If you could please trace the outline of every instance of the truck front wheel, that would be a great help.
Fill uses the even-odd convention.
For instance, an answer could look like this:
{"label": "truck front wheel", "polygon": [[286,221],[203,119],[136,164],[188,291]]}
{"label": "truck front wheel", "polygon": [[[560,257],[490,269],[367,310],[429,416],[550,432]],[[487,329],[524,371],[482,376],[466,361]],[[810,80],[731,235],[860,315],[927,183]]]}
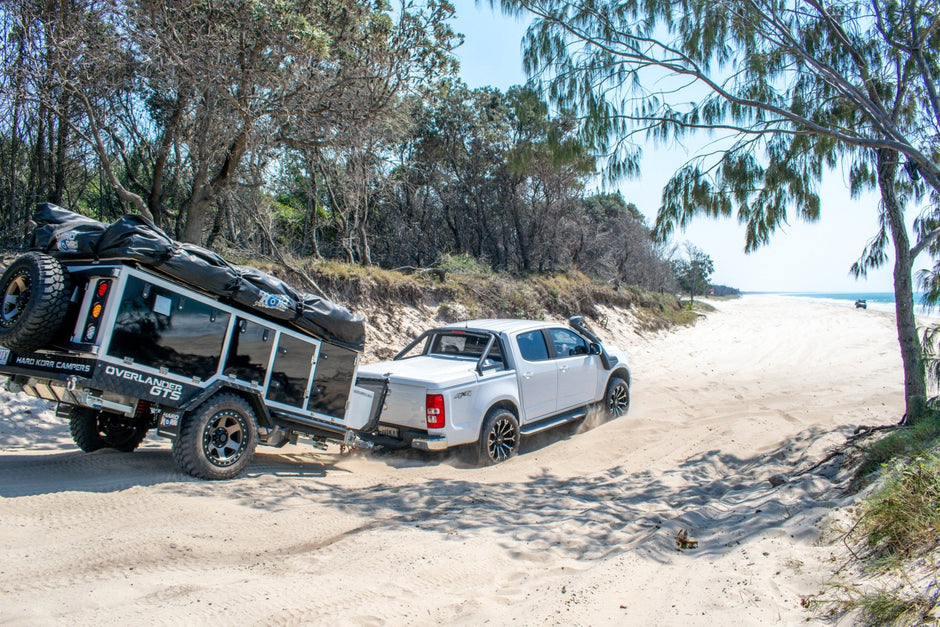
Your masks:
{"label": "truck front wheel", "polygon": [[512,412],[502,408],[494,408],[488,412],[483,422],[480,439],[478,443],[478,459],[481,465],[491,465],[505,461],[516,455],[519,449],[521,435],[517,418]]}
{"label": "truck front wheel", "polygon": [[622,378],[618,377],[612,377],[608,383],[605,395],[605,408],[608,419],[618,418],[626,414],[629,408],[630,400],[630,392],[628,383]]}
{"label": "truck front wheel", "polygon": [[244,398],[232,393],[218,393],[207,400],[193,412],[185,415],[182,421],[178,438],[173,442],[173,455],[178,465],[184,472],[199,478],[217,480],[234,478],[244,471],[252,459],[257,442],[257,419],[250,405]]}
{"label": "truck front wheel", "polygon": [[122,415],[83,407],[72,407],[69,414],[69,427],[72,438],[76,445],[84,452],[91,452],[104,448],[111,448],[124,452],[131,452],[137,448],[146,436],[149,425],[139,423]]}

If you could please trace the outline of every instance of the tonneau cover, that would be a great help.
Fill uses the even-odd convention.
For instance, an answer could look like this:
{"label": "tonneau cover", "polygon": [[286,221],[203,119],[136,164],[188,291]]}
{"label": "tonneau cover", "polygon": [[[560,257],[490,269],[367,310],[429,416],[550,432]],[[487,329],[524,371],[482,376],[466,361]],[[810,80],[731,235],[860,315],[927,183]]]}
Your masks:
{"label": "tonneau cover", "polygon": [[363,351],[365,332],[363,317],[315,294],[301,293],[279,279],[254,268],[232,264],[210,250],[196,245],[177,242],[141,215],[127,214],[110,225],[61,208],[49,203],[39,203],[33,219],[37,223],[28,246],[61,259],[130,260],[265,316],[288,323],[310,334],[357,351]]}

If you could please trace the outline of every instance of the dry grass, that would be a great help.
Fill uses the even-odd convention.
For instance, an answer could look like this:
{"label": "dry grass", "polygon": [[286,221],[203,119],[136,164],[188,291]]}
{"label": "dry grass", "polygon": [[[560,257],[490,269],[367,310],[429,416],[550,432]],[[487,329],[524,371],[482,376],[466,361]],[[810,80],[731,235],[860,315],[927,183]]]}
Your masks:
{"label": "dry grass", "polygon": [[445,258],[436,268],[390,270],[328,261],[298,260],[294,269],[272,264],[252,264],[308,290],[313,289],[304,276],[311,278],[318,288],[332,299],[353,309],[383,307],[390,309],[400,305],[436,309],[443,320],[503,317],[535,319],[581,315],[594,320],[599,316],[597,305],[607,305],[630,310],[645,330],[656,330],[695,322],[702,310],[697,303],[694,311],[683,308],[675,296],[650,292],[636,287],[614,286],[593,281],[579,272],[533,275],[522,278],[496,273],[460,256]]}

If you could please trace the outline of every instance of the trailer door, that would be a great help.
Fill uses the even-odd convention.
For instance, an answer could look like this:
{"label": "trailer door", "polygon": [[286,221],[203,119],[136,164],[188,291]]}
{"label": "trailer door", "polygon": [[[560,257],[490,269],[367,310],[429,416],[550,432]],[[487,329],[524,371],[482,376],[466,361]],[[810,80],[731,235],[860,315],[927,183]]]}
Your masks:
{"label": "trailer door", "polygon": [[269,402],[276,403],[303,410],[310,395],[310,387],[315,369],[320,344],[314,340],[305,340],[280,331],[271,371],[266,397]]}

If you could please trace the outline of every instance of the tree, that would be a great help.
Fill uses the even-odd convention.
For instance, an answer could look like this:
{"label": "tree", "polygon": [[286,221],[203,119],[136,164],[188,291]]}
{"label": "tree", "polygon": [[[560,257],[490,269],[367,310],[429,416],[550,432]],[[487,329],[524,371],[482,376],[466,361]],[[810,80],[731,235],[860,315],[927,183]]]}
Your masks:
{"label": "tree", "polygon": [[[579,112],[586,140],[610,154],[611,176],[635,173],[640,152],[626,141],[640,133],[656,139],[679,138],[700,130],[723,132],[721,148],[697,157],[679,169],[664,190],[654,232],[662,240],[698,215],[719,216],[735,213],[746,230],[746,252],[764,244],[792,213],[812,222],[821,212],[816,186],[826,170],[848,161],[853,191],[875,184],[883,197],[877,210],[882,226],[853,268],[858,275],[885,262],[887,244],[893,245],[897,328],[904,370],[908,415],[914,416],[926,389],[913,310],[912,261],[938,240],[937,200],[940,196],[940,3],[936,0],[801,0],[791,3],[766,0],[490,0],[512,13],[530,12],[537,16],[525,39],[525,64],[556,104]],[[935,205],[918,223],[913,244],[904,219],[905,203],[926,191]]]}
{"label": "tree", "polygon": [[684,245],[685,258],[673,259],[673,267],[676,279],[681,288],[689,292],[690,298],[690,309],[693,305],[695,293],[704,294],[709,284],[710,277],[714,270],[713,261],[705,252],[687,241]]}

